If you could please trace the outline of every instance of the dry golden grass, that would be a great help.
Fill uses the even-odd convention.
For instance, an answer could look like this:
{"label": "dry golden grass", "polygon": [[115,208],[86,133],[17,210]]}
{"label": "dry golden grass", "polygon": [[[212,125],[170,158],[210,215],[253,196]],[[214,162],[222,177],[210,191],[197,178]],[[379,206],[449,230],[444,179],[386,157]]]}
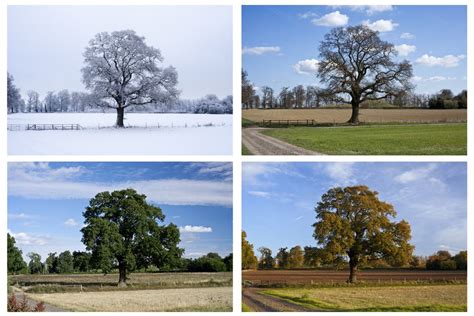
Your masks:
{"label": "dry golden grass", "polygon": [[232,311],[232,287],[216,287],[214,288],[197,288],[175,289],[150,290],[99,292],[71,293],[43,294],[28,294],[32,299],[50,304],[66,310],[86,312],[141,312],[164,311]]}
{"label": "dry golden grass", "polygon": [[[434,110],[428,109],[360,109],[360,121],[368,123],[387,123],[394,122],[417,123],[454,122],[467,122],[467,110],[461,109]],[[351,117],[351,109],[289,109],[267,110],[260,110],[252,109],[250,110],[242,110],[242,118],[256,122],[262,122],[262,120],[314,120],[319,123],[344,123]]]}

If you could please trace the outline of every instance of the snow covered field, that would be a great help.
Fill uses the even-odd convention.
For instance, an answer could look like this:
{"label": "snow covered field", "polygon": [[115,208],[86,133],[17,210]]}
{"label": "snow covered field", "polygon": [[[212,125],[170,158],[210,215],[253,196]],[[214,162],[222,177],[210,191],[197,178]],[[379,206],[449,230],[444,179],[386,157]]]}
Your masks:
{"label": "snow covered field", "polygon": [[[232,115],[182,114],[125,113],[125,123],[130,128],[120,129],[114,128],[116,114],[112,113],[23,113],[8,115],[8,123],[14,130],[8,132],[8,154],[13,155],[178,155],[232,155]],[[28,131],[24,130],[27,124],[78,124],[83,128],[78,131]]]}

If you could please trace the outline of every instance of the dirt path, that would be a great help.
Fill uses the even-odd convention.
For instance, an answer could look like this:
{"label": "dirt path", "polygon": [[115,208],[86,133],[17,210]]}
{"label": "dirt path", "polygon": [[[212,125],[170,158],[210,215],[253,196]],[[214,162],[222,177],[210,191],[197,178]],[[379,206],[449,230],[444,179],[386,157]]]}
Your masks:
{"label": "dirt path", "polygon": [[281,299],[259,293],[260,290],[255,288],[244,288],[242,294],[242,302],[249,307],[252,311],[257,312],[302,312],[315,311],[286,301]]}
{"label": "dirt path", "polygon": [[257,155],[320,155],[322,154],[302,148],[262,134],[261,131],[266,130],[265,128],[242,128],[242,140],[243,144],[252,154]]}
{"label": "dirt path", "polygon": [[[50,304],[44,303],[45,308],[44,312],[69,312],[66,310],[62,309]],[[17,302],[22,302],[25,296],[25,293],[19,289],[18,288],[14,288],[14,294],[16,298]],[[32,299],[26,295],[27,303],[28,301],[28,306],[32,309],[36,308],[35,307],[39,302],[35,300]]]}

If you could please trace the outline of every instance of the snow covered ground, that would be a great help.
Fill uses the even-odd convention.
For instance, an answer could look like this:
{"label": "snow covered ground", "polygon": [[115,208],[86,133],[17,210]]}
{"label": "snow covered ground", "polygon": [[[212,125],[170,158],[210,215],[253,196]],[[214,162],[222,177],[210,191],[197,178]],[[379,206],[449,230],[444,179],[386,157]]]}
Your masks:
{"label": "snow covered ground", "polygon": [[[125,125],[130,128],[120,129],[114,128],[116,114],[112,113],[21,113],[8,116],[8,124],[15,125],[12,131],[8,130],[8,154],[13,155],[232,155],[232,115],[180,114],[125,113]],[[26,124],[80,124],[82,129],[78,131],[24,131]]]}

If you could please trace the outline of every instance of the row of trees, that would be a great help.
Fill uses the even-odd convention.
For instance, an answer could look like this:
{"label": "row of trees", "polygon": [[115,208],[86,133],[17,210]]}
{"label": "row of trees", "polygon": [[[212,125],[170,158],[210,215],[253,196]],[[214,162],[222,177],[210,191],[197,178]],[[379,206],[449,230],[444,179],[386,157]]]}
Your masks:
{"label": "row of trees", "polygon": [[[64,113],[71,112],[98,112],[113,111],[109,108],[100,105],[92,94],[83,92],[70,92],[66,89],[57,92],[49,91],[42,99],[38,92],[29,89],[26,95],[26,100],[22,98],[20,91],[14,84],[14,78],[8,73],[8,98],[7,102],[8,108],[8,113],[47,113],[60,112]],[[158,112],[177,113],[220,114],[232,114],[233,108],[233,99],[231,95],[221,99],[214,95],[207,95],[204,97],[196,100],[178,99],[169,100],[168,102],[155,102],[133,107],[128,110],[131,112]]]}
{"label": "row of trees", "polygon": [[[260,93],[257,93],[253,85],[248,78],[247,72],[242,69],[242,107],[245,109],[288,109],[317,108],[335,104],[328,96],[325,90],[316,86],[308,86],[298,85],[294,87],[284,87],[278,92],[274,91],[271,87],[266,86],[260,87]],[[450,89],[442,89],[438,93],[432,94],[418,94],[411,91],[401,91],[396,95],[387,96],[385,100],[367,102],[364,106],[367,107],[398,107],[444,109],[463,109],[467,108],[467,90],[462,90],[459,94],[455,95]]]}
{"label": "row of trees", "polygon": [[[14,237],[7,233],[8,247],[8,273],[15,274],[62,274],[94,272],[99,272],[94,267],[94,262],[92,257],[92,253],[84,251],[64,251],[59,254],[50,252],[44,262],[39,254],[35,253],[28,253],[29,262],[27,263],[23,260],[22,251],[16,246]],[[175,265],[163,267],[161,270],[172,271],[206,272],[217,272],[232,271],[232,253],[223,258],[219,254],[211,252],[201,257],[193,259],[189,258],[185,258],[175,261]]]}

